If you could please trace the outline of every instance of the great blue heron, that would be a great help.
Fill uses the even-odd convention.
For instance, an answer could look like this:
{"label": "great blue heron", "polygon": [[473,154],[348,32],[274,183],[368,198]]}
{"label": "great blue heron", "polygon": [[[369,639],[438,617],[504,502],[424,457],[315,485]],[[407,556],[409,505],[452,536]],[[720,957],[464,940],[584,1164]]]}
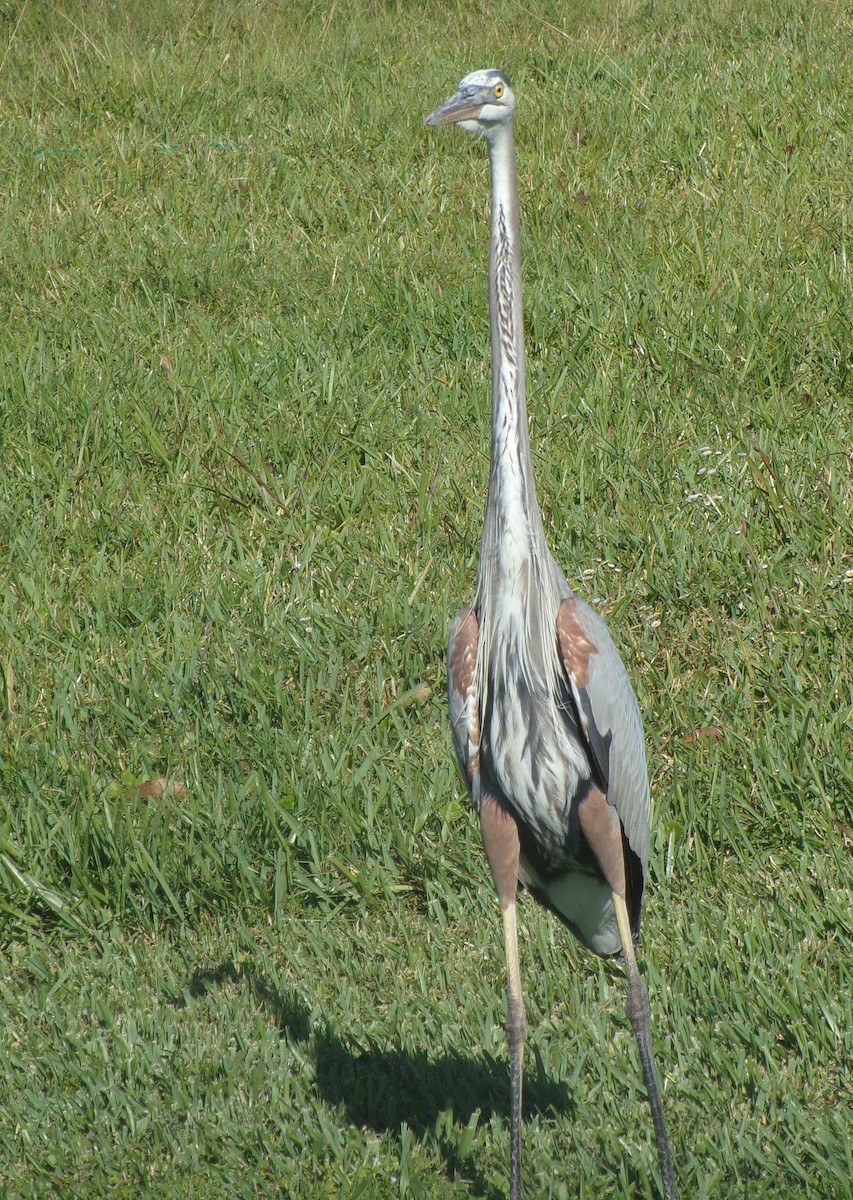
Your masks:
{"label": "great blue heron", "polygon": [[678,1200],[652,1048],[648,1000],[635,956],[649,847],[649,789],[642,723],[636,698],[620,656],[601,618],[573,593],[548,549],[535,490],[526,410],[518,193],[513,132],[514,96],[508,77],[498,70],[481,70],[465,76],[454,95],[427,117],[428,126],[455,124],[486,138],[491,176],[490,309],[492,373],[492,438],[488,495],[473,606],[459,611],[451,626],[448,654],[449,707],[455,750],[477,812],[502,915],[507,971],[507,1032],[510,1055],[511,1121],[510,1196],[520,1200],[523,1049],[526,1025],[518,952],[516,894],[519,880],[590,949],[601,956],[623,955],[627,973],[627,1012],[637,1039],[654,1126],[666,1200]]}

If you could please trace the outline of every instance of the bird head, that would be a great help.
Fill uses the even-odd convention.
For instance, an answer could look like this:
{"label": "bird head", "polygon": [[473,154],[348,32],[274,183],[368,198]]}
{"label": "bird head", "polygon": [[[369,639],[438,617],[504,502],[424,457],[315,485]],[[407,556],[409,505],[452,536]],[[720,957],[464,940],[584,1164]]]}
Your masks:
{"label": "bird head", "polygon": [[455,124],[466,130],[488,137],[499,127],[511,123],[515,105],[514,95],[508,78],[503,72],[492,69],[474,71],[462,79],[455,94],[448,99],[426,118],[425,124],[432,126]]}

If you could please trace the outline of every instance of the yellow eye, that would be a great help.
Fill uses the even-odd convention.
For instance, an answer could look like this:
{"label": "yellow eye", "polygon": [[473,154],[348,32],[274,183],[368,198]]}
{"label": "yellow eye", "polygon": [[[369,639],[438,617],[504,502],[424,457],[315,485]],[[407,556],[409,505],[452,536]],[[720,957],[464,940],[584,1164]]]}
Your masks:
{"label": "yellow eye", "polygon": [[502,82],[498,82],[493,89],[493,95],[495,99],[500,99],[503,95],[505,91],[505,86]]}

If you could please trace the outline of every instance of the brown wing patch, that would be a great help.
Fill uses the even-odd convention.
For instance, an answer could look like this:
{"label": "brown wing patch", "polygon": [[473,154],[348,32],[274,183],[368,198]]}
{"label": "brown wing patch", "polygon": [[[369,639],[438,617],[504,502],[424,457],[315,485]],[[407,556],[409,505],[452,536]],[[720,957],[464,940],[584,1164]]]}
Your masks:
{"label": "brown wing patch", "polygon": [[479,707],[477,703],[475,681],[479,624],[474,609],[460,610],[453,623],[448,650],[448,686],[454,737],[461,767],[470,789],[479,769]]}
{"label": "brown wing patch", "polygon": [[591,657],[598,652],[598,647],[594,644],[585,631],[575,598],[563,599],[557,614],[557,638],[565,669],[574,681],[577,688],[585,688],[589,681],[589,665]]}
{"label": "brown wing patch", "polygon": [[448,676],[451,686],[461,695],[465,695],[474,682],[478,636],[478,624],[474,610],[469,608],[461,610],[455,619],[448,654]]}

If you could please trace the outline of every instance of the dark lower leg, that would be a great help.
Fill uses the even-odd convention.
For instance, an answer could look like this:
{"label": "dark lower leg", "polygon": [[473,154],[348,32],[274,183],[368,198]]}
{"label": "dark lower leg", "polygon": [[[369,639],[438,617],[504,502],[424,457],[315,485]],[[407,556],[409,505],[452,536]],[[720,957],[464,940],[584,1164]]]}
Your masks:
{"label": "dark lower leg", "polygon": [[626,964],[628,988],[626,1010],[637,1041],[651,1113],[659,1157],[665,1200],[678,1200],[678,1196],[666,1130],[657,1072],[652,1049],[649,1002],[645,986],[637,966],[625,901],[615,892],[613,895]]}
{"label": "dark lower leg", "polygon": [[628,972],[628,989],[627,1012],[633,1028],[637,1042],[652,1116],[663,1182],[665,1200],[678,1200],[678,1196],[667,1136],[658,1079],[651,1042],[650,1015],[647,993],[642,979],[636,967]]}

